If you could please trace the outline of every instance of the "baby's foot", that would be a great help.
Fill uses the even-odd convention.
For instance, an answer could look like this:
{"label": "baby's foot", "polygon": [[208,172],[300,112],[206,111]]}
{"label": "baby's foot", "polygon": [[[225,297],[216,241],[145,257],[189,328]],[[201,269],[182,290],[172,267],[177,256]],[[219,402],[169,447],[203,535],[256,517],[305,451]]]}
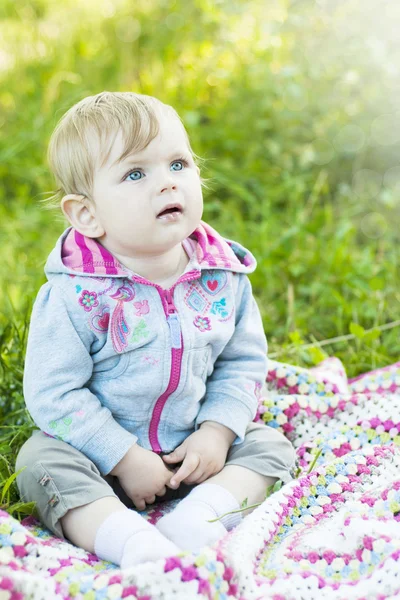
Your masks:
{"label": "baby's foot", "polygon": [[155,561],[159,559],[174,556],[180,553],[181,549],[163,535],[153,526],[151,530],[148,529],[137,532],[128,539],[124,547],[120,566],[123,569],[135,565],[150,561]]}
{"label": "baby's foot", "polygon": [[167,538],[184,550],[195,551],[206,545],[212,545],[226,534],[229,530],[238,525],[242,518],[241,512],[232,512],[239,509],[239,504],[233,495],[226,489],[216,484],[203,483],[194,488],[178,505],[172,512],[162,517],[156,524],[157,529]]}
{"label": "baby's foot", "polygon": [[157,522],[156,527],[164,536],[185,550],[195,551],[207,545],[211,545],[224,536],[228,532],[220,520],[213,523],[207,522],[216,519],[217,515],[211,507],[200,501],[193,501],[183,504],[183,500],[174,511],[164,516]]}

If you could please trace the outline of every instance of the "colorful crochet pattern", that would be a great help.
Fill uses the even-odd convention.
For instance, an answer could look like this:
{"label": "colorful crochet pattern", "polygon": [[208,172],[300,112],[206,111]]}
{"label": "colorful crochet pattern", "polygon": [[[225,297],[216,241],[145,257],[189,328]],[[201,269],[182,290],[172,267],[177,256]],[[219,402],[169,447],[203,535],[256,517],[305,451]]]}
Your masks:
{"label": "colorful crochet pattern", "polygon": [[[297,448],[300,476],[268,498],[217,544],[194,554],[185,553],[176,557],[123,570],[55,537],[30,516],[21,523],[0,510],[0,600],[44,599],[76,600],[187,600],[203,598],[208,600],[367,599],[379,599],[400,597],[400,363],[348,381],[343,367],[338,359],[332,358],[309,370],[276,362],[271,363],[268,378],[268,390],[260,399],[256,420],[283,431]],[[150,509],[146,516],[153,523],[175,505],[176,501]]]}

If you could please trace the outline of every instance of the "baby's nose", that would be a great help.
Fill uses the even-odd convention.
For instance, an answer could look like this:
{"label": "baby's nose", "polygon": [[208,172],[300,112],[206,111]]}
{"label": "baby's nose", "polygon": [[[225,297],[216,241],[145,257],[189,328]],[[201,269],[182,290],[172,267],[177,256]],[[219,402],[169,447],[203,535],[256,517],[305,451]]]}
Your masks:
{"label": "baby's nose", "polygon": [[175,192],[177,188],[176,183],[170,176],[166,179],[165,179],[161,182],[161,186],[160,193],[165,193],[163,192],[174,190]]}

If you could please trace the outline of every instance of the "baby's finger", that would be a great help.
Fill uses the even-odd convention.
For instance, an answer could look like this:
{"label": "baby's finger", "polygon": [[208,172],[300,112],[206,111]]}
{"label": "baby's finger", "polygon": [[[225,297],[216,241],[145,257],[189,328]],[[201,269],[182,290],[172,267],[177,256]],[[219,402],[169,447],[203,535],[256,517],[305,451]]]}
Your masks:
{"label": "baby's finger", "polygon": [[136,509],[140,511],[145,510],[146,506],[144,499],[140,499],[142,500],[133,500],[134,506],[135,504]]}
{"label": "baby's finger", "polygon": [[153,504],[156,500],[155,495],[153,495],[148,497],[147,497],[144,499],[146,504]]}
{"label": "baby's finger", "polygon": [[202,481],[206,479],[206,475],[204,471],[204,469],[200,464],[190,475],[183,480],[184,483],[189,485],[201,483]]}
{"label": "baby's finger", "polygon": [[[173,490],[178,489],[179,485],[179,483],[175,483],[175,479],[174,482],[174,484],[171,484],[171,480],[166,483],[166,487]],[[177,470],[174,472],[176,473],[179,471]]]}
{"label": "baby's finger", "polygon": [[179,487],[180,483],[196,470],[200,463],[200,455],[193,453],[187,454],[181,466],[176,473],[172,477],[170,481],[170,485],[173,489]]}
{"label": "baby's finger", "polygon": [[165,455],[162,456],[163,461],[170,464],[172,463],[176,463],[180,462],[184,459],[186,452],[186,444],[182,444],[169,454]]}
{"label": "baby's finger", "polygon": [[167,490],[166,487],[167,486],[163,486],[156,494],[158,496],[163,496],[165,495]]}

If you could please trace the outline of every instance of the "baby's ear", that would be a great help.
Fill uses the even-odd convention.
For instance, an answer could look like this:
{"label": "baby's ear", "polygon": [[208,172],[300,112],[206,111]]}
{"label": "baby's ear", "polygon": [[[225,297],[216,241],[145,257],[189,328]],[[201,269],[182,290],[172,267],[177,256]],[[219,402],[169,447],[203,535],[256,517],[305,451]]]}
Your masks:
{"label": "baby's ear", "polygon": [[88,237],[95,238],[100,237],[104,234],[104,230],[98,222],[94,205],[86,196],[74,194],[68,194],[63,197],[61,201],[61,209],[63,213],[72,226],[80,233]]}

